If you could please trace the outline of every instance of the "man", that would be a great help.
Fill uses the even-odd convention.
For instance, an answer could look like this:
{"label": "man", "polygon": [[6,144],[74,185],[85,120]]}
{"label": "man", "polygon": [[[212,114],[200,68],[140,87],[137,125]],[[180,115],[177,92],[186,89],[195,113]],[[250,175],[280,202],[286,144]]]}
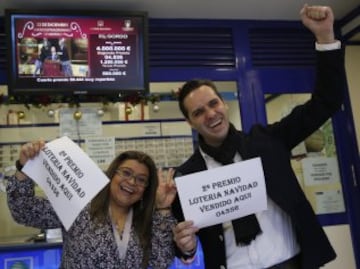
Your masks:
{"label": "man", "polygon": [[60,61],[61,61],[62,71],[65,77],[71,77],[73,76],[73,72],[70,58],[67,47],[66,48],[65,42],[66,42],[65,38],[60,38],[58,42],[59,44],[59,49],[58,53]]}
{"label": "man", "polygon": [[191,220],[184,221],[179,199],[174,202],[173,211],[179,222],[174,230],[174,240],[178,249],[177,255],[186,263],[190,263],[195,255],[197,244],[197,235],[203,247],[205,268],[258,269],[267,268],[298,269],[315,269],[334,259],[336,255],[304,194],[299,185],[290,163],[291,149],[315,131],[339,109],[342,103],[345,80],[344,60],[340,42],[335,40],[333,28],[334,18],[331,8],[322,6],[311,6],[305,5],[300,12],[302,23],[316,36],[317,64],[315,90],[310,100],[304,104],[296,107],[290,114],[278,122],[267,126],[254,125],[248,133],[235,130],[228,118],[228,109],[213,83],[207,80],[193,80],[185,83],[179,92],[179,106],[187,121],[199,134],[199,147],[188,160],[177,169],[178,175],[185,175],[256,157],[261,158],[265,176],[268,201],[268,207],[265,211],[229,222],[200,229],[194,226]]}
{"label": "man", "polygon": [[56,48],[55,46],[51,46],[50,51],[51,51],[51,55],[50,55],[49,59],[53,61],[57,61],[59,58],[58,54],[57,53]]}
{"label": "man", "polygon": [[43,44],[40,50],[40,52],[36,60],[35,61],[35,69],[33,74],[34,78],[39,72],[40,77],[42,75],[43,69],[43,64],[45,60],[49,58],[51,54],[50,47],[51,44],[47,38],[44,38],[43,40]]}

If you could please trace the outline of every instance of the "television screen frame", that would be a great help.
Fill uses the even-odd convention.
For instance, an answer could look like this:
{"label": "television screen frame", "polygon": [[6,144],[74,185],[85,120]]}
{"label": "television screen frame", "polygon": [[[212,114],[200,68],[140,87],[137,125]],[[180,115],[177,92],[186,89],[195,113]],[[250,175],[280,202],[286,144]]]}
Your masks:
{"label": "television screen frame", "polygon": [[[56,96],[88,96],[106,96],[117,97],[127,95],[145,95],[149,94],[148,39],[148,13],[144,11],[108,10],[40,10],[18,9],[5,9],[6,34],[8,53],[8,94],[14,96],[37,96],[41,95]],[[53,49],[54,56],[50,56]]]}

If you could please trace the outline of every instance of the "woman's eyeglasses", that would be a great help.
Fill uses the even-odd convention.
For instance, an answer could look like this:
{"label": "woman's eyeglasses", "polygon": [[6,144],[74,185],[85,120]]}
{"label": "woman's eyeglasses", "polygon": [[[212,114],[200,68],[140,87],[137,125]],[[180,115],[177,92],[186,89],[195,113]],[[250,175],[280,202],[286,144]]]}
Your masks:
{"label": "woman's eyeglasses", "polygon": [[135,184],[142,187],[147,187],[149,183],[147,177],[142,175],[135,175],[133,171],[131,169],[125,168],[118,168],[115,173],[120,177],[125,180],[127,181],[131,181],[133,178]]}

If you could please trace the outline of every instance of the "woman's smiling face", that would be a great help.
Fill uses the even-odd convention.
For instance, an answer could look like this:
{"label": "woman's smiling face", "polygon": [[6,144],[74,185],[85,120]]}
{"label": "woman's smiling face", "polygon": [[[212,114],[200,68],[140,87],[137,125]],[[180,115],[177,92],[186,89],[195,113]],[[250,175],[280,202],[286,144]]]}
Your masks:
{"label": "woman's smiling face", "polygon": [[[134,179],[137,178],[143,180],[149,180],[149,171],[146,165],[135,160],[129,159],[120,164],[118,168],[125,172],[124,174],[119,172],[115,173],[112,179],[110,184],[111,202],[115,203],[118,206],[126,208],[130,207],[141,199],[146,188],[146,186],[141,185],[137,184],[138,180]],[[126,173],[126,175],[132,175],[129,177],[125,179],[123,175]]]}

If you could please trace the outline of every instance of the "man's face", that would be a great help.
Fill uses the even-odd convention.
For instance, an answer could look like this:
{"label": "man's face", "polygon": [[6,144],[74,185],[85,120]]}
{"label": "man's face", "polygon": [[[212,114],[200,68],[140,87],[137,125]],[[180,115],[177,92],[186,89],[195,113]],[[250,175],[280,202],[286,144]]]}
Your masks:
{"label": "man's face", "polygon": [[203,85],[186,96],[184,100],[184,105],[188,112],[188,122],[192,128],[199,132],[203,137],[206,143],[213,146],[220,146],[227,134],[229,129],[228,106],[216,94],[213,89],[208,86]]}
{"label": "man's face", "polygon": [[50,43],[49,43],[48,39],[44,38],[43,43],[45,47],[49,47]]}

